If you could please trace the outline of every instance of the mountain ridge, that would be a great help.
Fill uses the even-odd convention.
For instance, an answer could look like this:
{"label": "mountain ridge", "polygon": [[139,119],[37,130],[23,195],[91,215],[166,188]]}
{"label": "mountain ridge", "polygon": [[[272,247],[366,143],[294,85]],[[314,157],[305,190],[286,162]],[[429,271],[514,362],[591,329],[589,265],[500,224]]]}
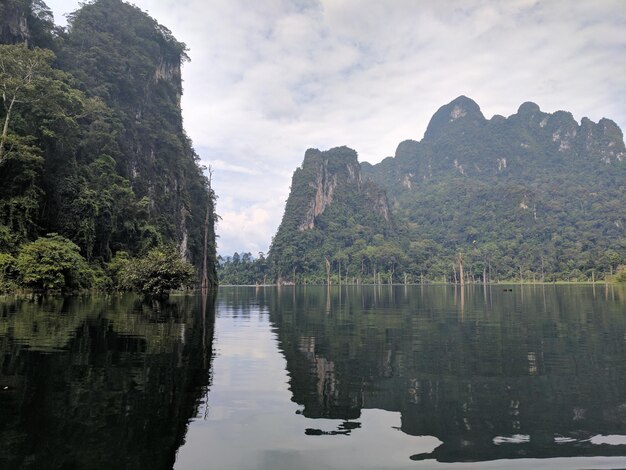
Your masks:
{"label": "mountain ridge", "polygon": [[[313,270],[325,269],[326,259],[353,244],[353,235],[368,241],[381,234],[390,235],[395,229],[385,192],[369,181],[363,179],[355,150],[343,146],[324,151],[313,149],[307,150],[301,167],[297,168],[293,175],[290,195],[287,201],[283,218],[270,248],[269,259],[273,266],[279,283],[296,283],[299,276]],[[285,262],[288,257],[296,262]]]}
{"label": "mountain ridge", "polygon": [[[322,280],[329,263],[337,282],[351,278],[361,282],[379,282],[382,273],[384,282],[401,282],[427,278],[433,280],[452,280],[456,278],[459,254],[464,256],[467,276],[484,281],[502,279],[582,280],[607,276],[626,262],[626,150],[621,129],[612,120],[604,118],[596,123],[585,117],[578,123],[568,111],[545,113],[533,102],[522,103],[515,114],[485,119],[477,103],[465,96],[460,96],[435,111],[422,141],[406,140],[399,144],[394,155],[376,164],[360,163],[362,181],[370,180],[378,191],[385,194],[394,230],[383,233],[378,225],[368,238],[335,230],[330,234],[324,230],[334,222],[329,218],[317,233],[316,245],[307,246],[307,238],[296,232],[279,231],[273,241],[269,259],[277,280],[294,265],[288,246],[297,246],[300,253],[308,252],[319,258],[305,266],[297,265],[302,280]],[[299,217],[289,202],[301,196],[297,186],[292,185],[284,216]],[[345,208],[336,210],[342,220],[359,217],[359,212]],[[326,246],[323,254],[316,249],[320,246]]]}

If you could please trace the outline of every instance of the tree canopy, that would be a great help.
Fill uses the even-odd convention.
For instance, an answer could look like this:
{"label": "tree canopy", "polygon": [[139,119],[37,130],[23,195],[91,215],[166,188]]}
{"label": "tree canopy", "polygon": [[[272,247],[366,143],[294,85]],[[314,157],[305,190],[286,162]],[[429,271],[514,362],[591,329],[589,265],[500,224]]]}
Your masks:
{"label": "tree canopy", "polygon": [[215,285],[215,195],[189,139],[183,130],[180,103],[182,91],[181,62],[188,59],[185,45],[176,40],[171,32],[139,9],[120,0],[100,0],[83,5],[69,17],[69,28],[54,28],[49,10],[41,0],[11,0],[1,4],[0,27],[0,65],[0,237],[0,253],[16,256],[21,246],[49,233],[56,233],[78,246],[81,256],[94,266],[106,265],[119,251],[139,258],[163,243],[178,246],[177,251],[200,272],[206,255],[209,283]]}

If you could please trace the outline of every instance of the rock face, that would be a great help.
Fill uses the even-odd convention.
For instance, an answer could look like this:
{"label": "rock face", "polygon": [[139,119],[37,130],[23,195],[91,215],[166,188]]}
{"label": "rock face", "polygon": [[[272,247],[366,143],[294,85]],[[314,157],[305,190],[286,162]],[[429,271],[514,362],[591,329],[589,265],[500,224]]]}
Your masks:
{"label": "rock face", "polygon": [[307,184],[315,190],[314,196],[308,205],[302,221],[298,226],[298,230],[305,230],[315,228],[315,218],[323,214],[327,206],[332,203],[335,190],[338,184],[354,186],[356,190],[360,190],[360,169],[355,152],[337,152],[329,168],[329,160],[333,158],[332,151],[324,153],[316,149],[310,149],[306,152],[302,170],[310,172],[314,175],[314,179]]}
{"label": "rock face", "polygon": [[569,279],[598,279],[626,262],[626,193],[626,152],[622,132],[614,122],[603,118],[597,124],[584,117],[579,124],[569,112],[544,113],[536,103],[524,102],[513,116],[486,119],[477,103],[463,95],[436,110],[421,141],[407,140],[400,143],[394,155],[375,165],[362,163],[359,170],[355,152],[345,147],[324,151],[308,150],[302,167],[295,171],[283,221],[272,243],[270,255],[279,279],[328,283],[327,273],[331,271],[336,282],[351,276],[377,283],[383,282],[404,282],[408,279],[454,280],[458,273],[452,268],[461,252],[470,279]]}
{"label": "rock face", "polygon": [[[327,207],[333,203],[336,190],[339,186],[341,192],[353,192],[370,202],[374,212],[388,222],[390,221],[389,209],[385,193],[374,186],[370,184],[363,185],[360,166],[355,151],[346,147],[342,147],[323,152],[316,149],[307,150],[300,174],[312,175],[312,180],[308,182],[308,186],[314,190],[314,194],[310,201],[301,221],[298,225],[298,230],[302,231],[314,228],[316,219],[323,214]],[[297,170],[293,180],[301,176]]]}
{"label": "rock face", "polygon": [[[356,152],[348,147],[340,147],[325,151],[307,149],[302,166],[294,172],[290,195],[287,202],[283,219],[270,249],[270,259],[280,266],[288,256],[301,259],[327,245],[346,245],[345,233],[355,232],[366,226],[370,234],[364,237],[388,233],[393,230],[393,223],[386,193],[375,184],[362,178],[361,171]],[[285,269],[279,272],[279,278],[289,273],[291,262],[285,262]]]}
{"label": "rock face", "polygon": [[52,13],[46,5],[40,0],[3,0],[0,4],[0,44],[24,44],[29,47],[53,48],[53,36],[52,32],[54,28],[53,17]]}
{"label": "rock face", "polygon": [[478,105],[472,100],[464,96],[460,96],[448,104],[441,107],[432,117],[427,128],[424,138],[426,140],[432,140],[437,138],[455,128],[462,127],[478,128],[485,123],[485,119]]}
{"label": "rock face", "polygon": [[[119,139],[123,154],[116,156],[117,165],[124,177],[130,180],[134,192],[140,197],[146,198],[151,217],[165,241],[176,243],[182,255],[197,266],[201,266],[204,249],[204,226],[208,204],[209,218],[209,258],[215,259],[214,214],[211,198],[207,191],[205,178],[197,163],[198,157],[184,131],[180,103],[182,92],[181,63],[188,59],[185,45],[177,41],[167,29],[139,9],[120,0],[99,0],[93,3],[84,5],[73,17],[66,42],[59,54],[60,62],[115,111],[123,126]],[[213,264],[209,262],[210,277],[215,278]]]}
{"label": "rock face", "polygon": [[[39,0],[0,1],[0,43],[52,49],[56,56],[54,67],[67,75],[66,81],[86,98],[72,98],[78,109],[89,101],[89,109],[71,112],[82,116],[48,134],[36,134],[41,122],[47,120],[36,115],[31,125],[13,131],[32,134],[44,160],[41,206],[37,211],[36,230],[42,233],[55,232],[77,241],[87,259],[93,256],[108,262],[117,251],[125,251],[134,256],[159,243],[175,244],[182,256],[201,270],[206,255],[209,282],[216,283],[215,223],[214,195],[183,126],[180,103],[182,92],[181,64],[188,59],[185,44],[176,40],[170,31],[138,8],[121,0],[98,0],[84,4],[70,16],[68,28],[63,31],[53,25],[51,11]],[[25,114],[20,119],[26,122],[30,119],[27,107],[22,107]],[[98,191],[94,182],[100,181],[105,190]],[[114,197],[102,196],[109,189],[115,193]],[[78,207],[84,202],[90,209]]]}

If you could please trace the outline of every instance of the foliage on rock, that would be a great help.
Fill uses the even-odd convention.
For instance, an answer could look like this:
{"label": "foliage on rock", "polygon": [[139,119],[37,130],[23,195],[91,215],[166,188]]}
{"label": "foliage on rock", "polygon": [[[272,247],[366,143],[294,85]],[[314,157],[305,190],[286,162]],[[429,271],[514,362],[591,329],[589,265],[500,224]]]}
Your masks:
{"label": "foliage on rock", "polygon": [[167,29],[139,9],[120,0],[101,0],[84,4],[69,17],[67,30],[55,27],[49,10],[41,0],[10,0],[0,4],[0,62],[0,133],[0,252],[15,254],[21,245],[49,233],[58,233],[78,246],[83,257],[95,267],[108,263],[120,250],[136,258],[162,243],[173,244],[199,271],[204,263],[206,219],[208,271],[209,282],[215,285],[215,196],[182,125],[180,98],[182,93],[181,62],[187,60],[185,45],[177,41]]}
{"label": "foliage on rock", "polygon": [[[580,281],[605,278],[626,262],[626,153],[622,132],[615,123],[605,118],[595,123],[584,117],[579,125],[568,112],[543,113],[535,103],[524,103],[513,116],[485,119],[476,103],[466,97],[460,97],[436,111],[421,142],[410,140],[400,143],[395,155],[375,165],[361,163],[361,184],[344,177],[346,150],[308,151],[303,166],[295,171],[283,219],[270,250],[268,271],[277,282],[343,282],[386,283],[459,280],[459,255],[463,256],[466,281],[522,280],[551,281],[561,280]],[[311,207],[318,207],[320,188],[333,188],[333,198],[322,198],[324,211],[311,212]],[[381,209],[387,205],[393,224],[387,227]],[[364,188],[371,184],[367,194],[380,194],[384,197],[365,197]],[[327,164],[311,164],[326,158]],[[323,180],[335,183],[324,187]]]}
{"label": "foliage on rock", "polygon": [[170,291],[192,286],[195,276],[195,270],[191,264],[181,259],[179,253],[172,247],[159,247],[149,251],[143,258],[131,260],[118,259],[120,267],[118,278],[121,287],[125,287],[130,290],[134,290],[148,296],[160,298],[168,295]]}

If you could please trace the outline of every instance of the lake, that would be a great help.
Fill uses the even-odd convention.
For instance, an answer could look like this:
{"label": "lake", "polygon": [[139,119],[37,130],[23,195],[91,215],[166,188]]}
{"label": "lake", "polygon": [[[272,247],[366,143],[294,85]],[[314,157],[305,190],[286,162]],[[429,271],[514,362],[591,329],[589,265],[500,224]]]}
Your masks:
{"label": "lake", "polygon": [[465,286],[439,286],[247,287],[221,287],[216,295],[179,295],[162,304],[146,304],[134,295],[59,297],[0,298],[0,469],[265,469],[626,468],[626,289],[615,286]]}

